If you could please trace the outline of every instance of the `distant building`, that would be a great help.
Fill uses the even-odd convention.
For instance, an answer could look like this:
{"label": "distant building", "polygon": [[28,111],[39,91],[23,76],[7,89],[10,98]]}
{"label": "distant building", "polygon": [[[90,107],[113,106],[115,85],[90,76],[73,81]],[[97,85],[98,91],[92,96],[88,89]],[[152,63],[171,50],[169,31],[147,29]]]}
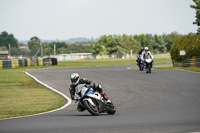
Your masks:
{"label": "distant building", "polygon": [[18,47],[20,48],[18,49],[26,51],[27,53],[29,50],[29,46],[27,45],[22,45]]}
{"label": "distant building", "polygon": [[70,54],[61,54],[54,56],[51,57],[57,58],[58,61],[72,60],[76,60],[89,59],[93,59],[92,53],[74,53]]}
{"label": "distant building", "polygon": [[7,51],[0,51],[0,60],[4,60],[8,59],[9,52]]}

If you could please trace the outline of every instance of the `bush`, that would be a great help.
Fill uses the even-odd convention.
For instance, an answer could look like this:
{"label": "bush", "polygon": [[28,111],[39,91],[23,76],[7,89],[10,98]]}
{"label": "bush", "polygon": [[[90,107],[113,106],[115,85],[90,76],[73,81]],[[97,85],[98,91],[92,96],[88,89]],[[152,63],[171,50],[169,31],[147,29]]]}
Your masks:
{"label": "bush", "polygon": [[[192,58],[194,56],[200,56],[200,35],[188,35],[177,39],[172,45],[170,52],[172,60],[175,59],[176,61],[180,61],[187,58]],[[180,54],[180,50],[184,50],[186,53],[186,55],[182,56]]]}

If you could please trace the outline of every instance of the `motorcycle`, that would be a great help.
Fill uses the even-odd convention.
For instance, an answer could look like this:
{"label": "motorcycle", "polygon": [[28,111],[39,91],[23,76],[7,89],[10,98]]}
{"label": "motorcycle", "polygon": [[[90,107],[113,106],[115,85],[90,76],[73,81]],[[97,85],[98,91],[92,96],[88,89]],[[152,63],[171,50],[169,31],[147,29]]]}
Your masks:
{"label": "motorcycle", "polygon": [[145,67],[146,73],[151,73],[151,70],[153,61],[150,57],[149,59],[146,59],[145,62]]}
{"label": "motorcycle", "polygon": [[144,67],[144,64],[141,58],[141,56],[139,56],[137,60],[135,61],[137,61],[137,65],[138,65],[140,71],[143,71]]}
{"label": "motorcycle", "polygon": [[144,63],[141,59],[140,66],[140,71],[143,71],[144,67]]}
{"label": "motorcycle", "polygon": [[80,105],[84,108],[87,109],[88,112],[95,116],[99,115],[101,113],[115,114],[116,110],[116,109],[113,103],[111,102],[112,103],[107,103],[106,101],[100,93],[96,92],[91,88],[88,88],[84,85],[86,84],[82,84],[78,85],[75,89],[75,99],[79,101]]}

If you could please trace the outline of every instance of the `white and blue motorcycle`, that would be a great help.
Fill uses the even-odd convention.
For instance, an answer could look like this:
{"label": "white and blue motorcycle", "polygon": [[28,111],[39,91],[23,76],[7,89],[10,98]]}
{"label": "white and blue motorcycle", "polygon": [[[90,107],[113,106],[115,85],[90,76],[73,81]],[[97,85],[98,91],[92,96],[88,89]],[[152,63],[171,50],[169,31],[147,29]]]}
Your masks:
{"label": "white and blue motorcycle", "polygon": [[153,64],[153,60],[150,58],[149,58],[145,60],[145,67],[146,73],[151,73],[151,69]]}
{"label": "white and blue motorcycle", "polygon": [[107,103],[106,101],[100,93],[96,92],[91,88],[88,88],[84,85],[86,84],[82,84],[78,85],[75,89],[75,99],[78,100],[82,107],[88,110],[88,112],[95,116],[100,114],[101,113],[115,114],[116,110],[116,109],[112,102],[111,103]]}

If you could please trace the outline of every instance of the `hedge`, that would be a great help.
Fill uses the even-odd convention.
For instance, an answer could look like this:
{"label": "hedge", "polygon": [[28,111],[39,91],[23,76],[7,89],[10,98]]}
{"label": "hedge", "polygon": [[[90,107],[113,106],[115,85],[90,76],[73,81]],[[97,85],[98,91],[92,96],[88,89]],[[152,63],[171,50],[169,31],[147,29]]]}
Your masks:
{"label": "hedge", "polygon": [[[172,60],[180,61],[186,59],[191,58],[195,56],[200,57],[200,35],[187,35],[185,36],[184,36],[180,38],[179,38],[172,44],[170,52]],[[182,55],[181,57],[180,52],[182,50],[184,50],[186,53],[186,55]]]}

